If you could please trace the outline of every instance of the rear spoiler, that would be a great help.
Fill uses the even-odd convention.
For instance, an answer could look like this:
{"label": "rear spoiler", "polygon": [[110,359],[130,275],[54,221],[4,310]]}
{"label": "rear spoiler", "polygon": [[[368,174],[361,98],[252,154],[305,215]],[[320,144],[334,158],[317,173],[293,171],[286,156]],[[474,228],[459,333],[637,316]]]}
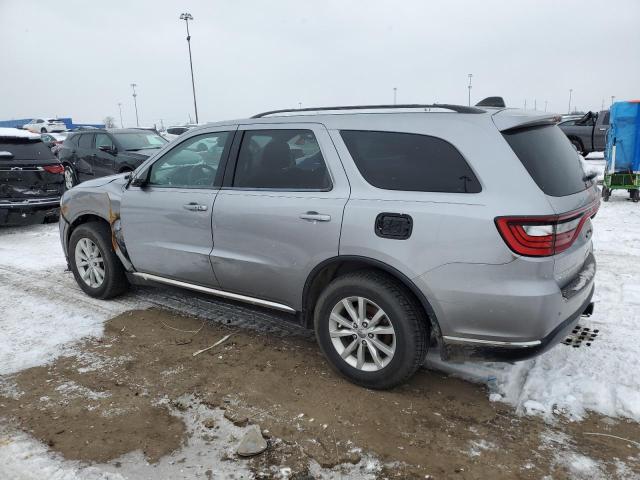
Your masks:
{"label": "rear spoiler", "polygon": [[497,128],[502,132],[511,130],[527,128],[538,126],[551,125],[557,124],[561,119],[560,115],[540,112],[519,110],[520,109],[506,109],[498,111],[491,116]]}

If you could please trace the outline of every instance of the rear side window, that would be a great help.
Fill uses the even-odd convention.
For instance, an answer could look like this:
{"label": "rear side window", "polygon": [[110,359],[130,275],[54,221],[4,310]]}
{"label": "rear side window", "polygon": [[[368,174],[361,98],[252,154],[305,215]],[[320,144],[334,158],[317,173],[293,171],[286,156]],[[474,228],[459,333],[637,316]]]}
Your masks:
{"label": "rear side window", "polygon": [[481,192],[481,185],[466,161],[454,146],[442,139],[436,137],[418,134],[372,131],[341,130],[341,135],[358,169],[368,183],[378,188],[392,190],[431,192],[476,193]]}
{"label": "rear side window", "polygon": [[35,140],[18,138],[14,139],[0,138],[0,164],[6,160],[43,160],[56,159],[49,148],[39,139]]}
{"label": "rear side window", "polygon": [[279,130],[257,130],[244,132],[236,167],[233,186],[243,188],[301,190],[327,190],[331,188],[330,177],[316,137],[311,130]]}
{"label": "rear side window", "polygon": [[80,135],[76,134],[75,135],[71,135],[66,138],[64,142],[64,145],[68,147],[77,147],[78,145],[78,141],[80,137]]}
{"label": "rear side window", "polygon": [[502,132],[504,137],[518,157],[535,182],[545,194],[556,197],[566,196],[583,191],[587,188],[587,183],[583,180],[584,175],[579,156],[563,132],[555,126],[538,126],[528,128],[518,129]]}

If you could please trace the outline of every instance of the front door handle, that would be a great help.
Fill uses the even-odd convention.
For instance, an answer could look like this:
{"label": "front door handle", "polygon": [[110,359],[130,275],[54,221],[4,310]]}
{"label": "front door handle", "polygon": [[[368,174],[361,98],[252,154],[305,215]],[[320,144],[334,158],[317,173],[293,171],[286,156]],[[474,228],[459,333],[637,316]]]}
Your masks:
{"label": "front door handle", "polygon": [[320,214],[317,212],[313,211],[309,211],[307,212],[299,215],[299,218],[304,220],[311,221],[316,221],[327,222],[331,220],[331,216],[326,214]]}
{"label": "front door handle", "polygon": [[195,202],[191,202],[191,203],[183,205],[183,208],[190,211],[205,211],[208,209],[207,205],[202,205]]}
{"label": "front door handle", "polygon": [[606,127],[602,127],[598,129],[601,131],[605,131],[608,129]]}

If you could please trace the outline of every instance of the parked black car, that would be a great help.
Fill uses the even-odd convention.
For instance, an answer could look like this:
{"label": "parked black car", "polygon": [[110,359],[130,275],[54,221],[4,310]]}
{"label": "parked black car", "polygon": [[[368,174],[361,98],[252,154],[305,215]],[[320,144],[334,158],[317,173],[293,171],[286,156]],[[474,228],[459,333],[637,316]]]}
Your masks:
{"label": "parked black car", "polygon": [[65,185],[68,189],[83,181],[113,174],[132,171],[136,168],[158,149],[162,148],[167,142],[164,138],[152,131],[141,129],[115,129],[111,130],[95,129],[70,134],[67,138],[58,152],[58,157],[65,168]]}
{"label": "parked black car", "polygon": [[59,210],[60,198],[64,190],[63,167],[39,136],[22,130],[6,128],[0,128],[0,225],[16,225],[57,221]]}

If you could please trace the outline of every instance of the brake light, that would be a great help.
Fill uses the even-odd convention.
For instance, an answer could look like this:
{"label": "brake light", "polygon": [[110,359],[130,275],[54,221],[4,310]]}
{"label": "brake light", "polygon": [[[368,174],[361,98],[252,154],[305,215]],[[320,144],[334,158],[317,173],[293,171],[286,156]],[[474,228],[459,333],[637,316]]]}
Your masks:
{"label": "brake light", "polygon": [[511,250],[520,255],[535,257],[541,257],[554,255],[570,248],[578,237],[586,220],[597,213],[599,206],[599,201],[588,207],[561,215],[542,216],[500,217],[495,219],[496,225],[502,237]]}
{"label": "brake light", "polygon": [[53,165],[46,165],[42,167],[43,169],[49,173],[56,174],[62,174],[64,173],[64,169],[63,165],[59,164],[55,164]]}

